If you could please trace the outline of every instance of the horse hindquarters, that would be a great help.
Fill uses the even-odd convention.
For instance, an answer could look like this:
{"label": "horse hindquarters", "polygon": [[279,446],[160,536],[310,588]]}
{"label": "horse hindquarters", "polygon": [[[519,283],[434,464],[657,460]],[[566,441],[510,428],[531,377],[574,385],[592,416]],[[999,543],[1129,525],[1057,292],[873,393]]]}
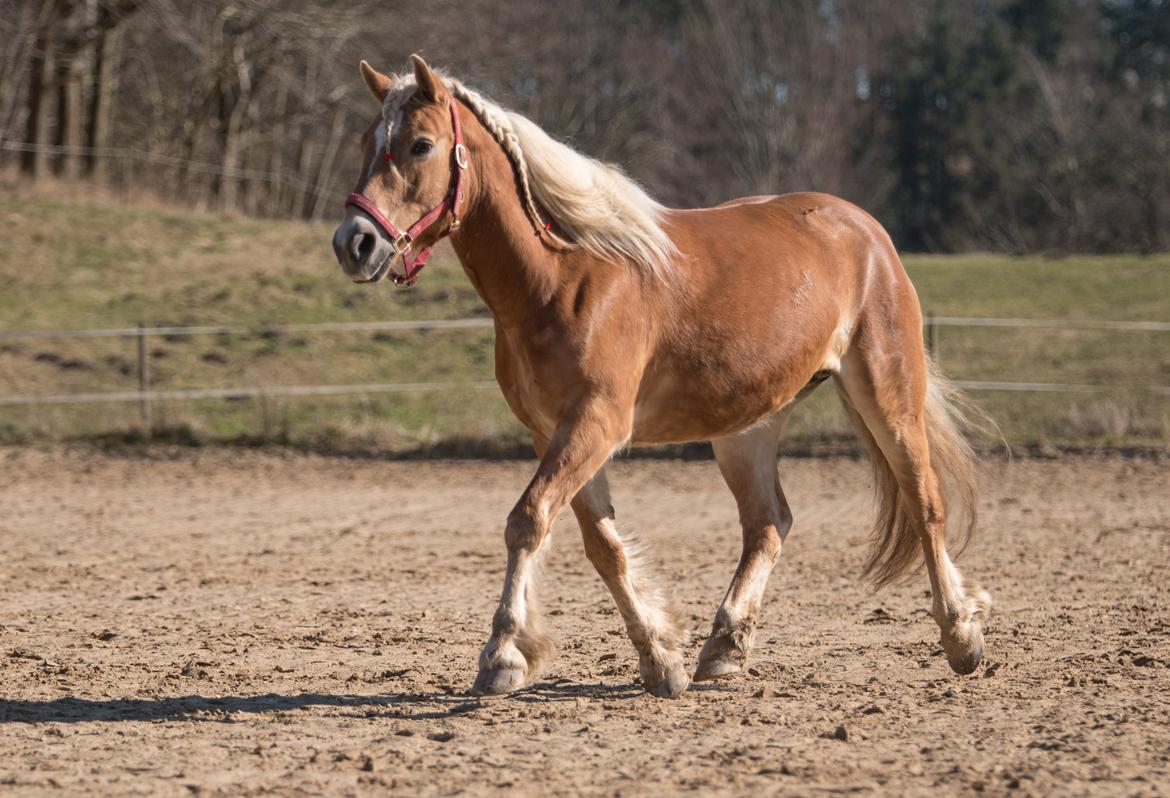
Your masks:
{"label": "horse hindquarters", "polygon": [[863,312],[836,379],[839,393],[861,439],[868,448],[874,470],[879,509],[866,571],[880,587],[903,576],[914,564],[919,545],[924,554],[933,596],[932,613],[940,628],[942,644],[952,669],[960,674],[971,673],[982,659],[982,625],[990,611],[990,595],[973,582],[964,580],[945,549],[948,514],[969,534],[976,521],[974,455],[962,432],[966,424],[957,392],[928,359],[923,348],[917,300],[897,259],[892,256],[898,301],[873,302],[874,310]]}

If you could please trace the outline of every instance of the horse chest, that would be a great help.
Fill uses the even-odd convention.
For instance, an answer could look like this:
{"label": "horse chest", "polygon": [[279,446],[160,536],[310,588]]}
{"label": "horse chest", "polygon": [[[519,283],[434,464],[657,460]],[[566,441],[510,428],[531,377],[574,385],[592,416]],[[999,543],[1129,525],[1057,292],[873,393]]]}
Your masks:
{"label": "horse chest", "polygon": [[542,350],[535,351],[506,333],[497,335],[496,350],[496,376],[507,403],[519,420],[532,431],[550,435],[557,423],[562,397],[568,386],[550,376],[547,360]]}

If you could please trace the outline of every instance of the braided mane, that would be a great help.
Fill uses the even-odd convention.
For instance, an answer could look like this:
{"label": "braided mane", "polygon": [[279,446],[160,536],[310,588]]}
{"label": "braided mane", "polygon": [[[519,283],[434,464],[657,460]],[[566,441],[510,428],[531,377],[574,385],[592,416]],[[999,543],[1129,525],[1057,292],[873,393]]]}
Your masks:
{"label": "braided mane", "polygon": [[[677,250],[659,222],[665,209],[617,167],[592,159],[553,139],[525,116],[505,109],[453,78],[437,73],[454,96],[470,109],[503,149],[517,175],[522,205],[535,230],[567,246],[577,246],[602,259],[628,261],[661,279],[670,272],[670,258]],[[395,76],[383,106],[383,119],[392,129],[404,104],[418,88],[412,72]],[[541,209],[564,232],[564,239],[546,230]]]}

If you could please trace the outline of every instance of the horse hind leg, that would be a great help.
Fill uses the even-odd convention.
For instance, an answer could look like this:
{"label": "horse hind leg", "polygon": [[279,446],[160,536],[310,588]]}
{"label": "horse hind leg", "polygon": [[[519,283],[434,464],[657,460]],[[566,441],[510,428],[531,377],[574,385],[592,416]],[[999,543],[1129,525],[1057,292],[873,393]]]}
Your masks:
{"label": "horse hind leg", "polygon": [[737,503],[742,527],[743,549],[737,569],[714,620],[712,631],[701,651],[694,679],[699,682],[742,671],[753,646],[756,626],[767,580],[780,554],[782,544],[791,526],[792,517],[779,482],[776,460],[777,448],[786,413],[781,413],[760,426],[712,441],[718,466]]}
{"label": "horse hind leg", "polygon": [[[879,499],[879,517],[867,571],[879,586],[898,579],[914,564],[919,546],[924,555],[932,592],[932,614],[940,629],[942,645],[951,668],[960,675],[972,672],[982,660],[983,640],[982,625],[990,613],[990,595],[972,581],[964,580],[946,549],[947,505],[940,478],[947,478],[958,505],[949,509],[965,511],[973,524],[974,502],[973,457],[957,427],[946,383],[940,375],[932,374],[923,352],[909,351],[895,363],[866,353],[890,349],[868,346],[861,330],[853,348],[844,356],[837,381],[846,409],[871,453]],[[910,339],[920,347],[919,337]]]}
{"label": "horse hind leg", "polygon": [[678,697],[690,685],[680,649],[688,633],[682,615],[659,588],[648,580],[631,546],[620,537],[616,528],[614,511],[605,474],[603,469],[577,493],[571,504],[581,529],[586,554],[611,592],[626,624],[628,633],[639,655],[639,670],[644,688],[658,697]]}

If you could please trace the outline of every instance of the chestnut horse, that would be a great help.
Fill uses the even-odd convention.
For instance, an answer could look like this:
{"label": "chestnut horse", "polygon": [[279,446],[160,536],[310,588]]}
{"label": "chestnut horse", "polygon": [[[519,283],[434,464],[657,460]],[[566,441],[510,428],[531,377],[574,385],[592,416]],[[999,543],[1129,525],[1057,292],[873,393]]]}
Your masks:
{"label": "chestnut horse", "polygon": [[541,462],[507,520],[505,583],[473,689],[478,694],[508,693],[532,678],[553,648],[541,624],[534,585],[537,560],[555,518],[569,504],[579,521],[587,555],[612,593],[638,655],[642,685],[654,695],[676,697],[690,684],[682,653],[688,624],[647,574],[617,530],[604,468],[615,452],[631,445],[710,440],[721,473],[737,502],[742,526],[742,556],[698,659],[694,680],[716,678],[745,668],[766,584],[792,522],[775,463],[781,429],[793,407],[822,381],[832,378],[874,464],[879,509],[867,571],[880,586],[903,575],[924,553],[943,650],[953,671],[970,674],[982,659],[982,625],[991,610],[988,592],[963,579],[948,555],[945,541],[948,516],[968,535],[975,521],[973,460],[955,393],[925,357],[919,301],[888,235],[874,218],[840,198],[813,193],[738,199],[708,210],[666,210],[616,169],[576,153],[535,126],[412,56],[413,72],[391,78],[362,63],[361,77],[382,108],[362,138],[364,165],[332,242],[343,272],[355,281],[412,283],[438,239],[449,236],[462,267],[494,317],[496,378],[512,411],[531,432]]}

